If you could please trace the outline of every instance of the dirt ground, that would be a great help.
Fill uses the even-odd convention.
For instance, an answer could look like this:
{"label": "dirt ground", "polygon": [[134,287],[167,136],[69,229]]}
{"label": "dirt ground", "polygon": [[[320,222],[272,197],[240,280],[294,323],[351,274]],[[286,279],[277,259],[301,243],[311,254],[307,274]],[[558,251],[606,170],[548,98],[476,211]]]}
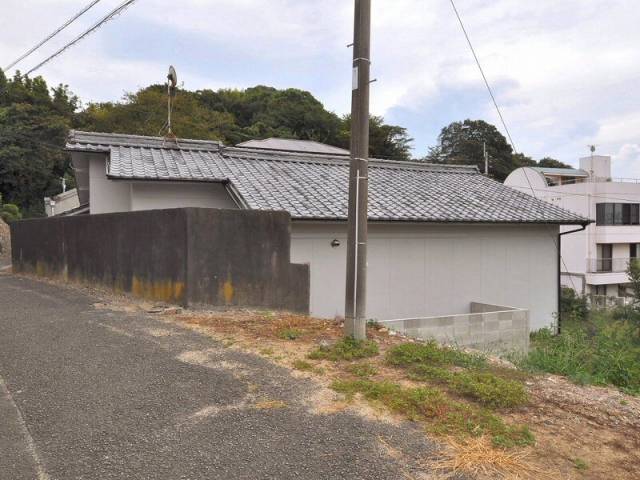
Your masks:
{"label": "dirt ground", "polygon": [[[526,383],[530,401],[526,406],[499,413],[507,422],[528,424],[536,438],[536,446],[500,452],[481,441],[462,444],[443,437],[443,457],[429,462],[429,467],[441,467],[442,478],[453,478],[462,471],[470,478],[487,479],[637,479],[640,466],[640,398],[624,394],[615,389],[576,385],[561,377],[551,375],[529,376]],[[318,397],[326,398],[321,407],[327,413],[355,407],[328,388],[332,380],[345,374],[344,367],[329,361],[306,361],[306,355],[320,345],[329,344],[342,336],[341,321],[322,320],[280,312],[239,310],[231,311],[193,311],[171,306],[152,304],[91,289],[91,293],[104,299],[94,307],[125,311],[145,311],[163,322],[178,323],[201,332],[223,343],[228,347],[253,352],[291,369],[293,375],[313,377],[319,385]],[[410,341],[384,329],[370,328],[368,334],[380,347],[381,355],[369,361],[379,369],[377,377],[407,383],[406,379],[397,378],[397,372],[383,364],[384,351],[395,344]],[[361,414],[384,421],[394,421],[394,416],[359,401],[358,407]],[[295,339],[289,339],[282,333],[295,331]],[[303,361],[312,364],[312,368],[298,368]],[[497,363],[505,364],[503,360],[493,359]],[[478,462],[469,469],[469,463]]]}
{"label": "dirt ground", "polygon": [[[626,395],[616,389],[576,385],[561,377],[550,375],[532,377],[527,383],[530,400],[528,406],[501,414],[506,420],[529,425],[536,438],[536,446],[522,450],[523,464],[530,468],[530,474],[501,476],[505,478],[622,479],[637,479],[640,466],[640,398]],[[165,318],[188,325],[238,348],[247,349],[270,358],[280,364],[292,366],[295,361],[303,359],[308,352],[322,343],[335,341],[342,335],[341,322],[312,319],[294,315],[266,312],[180,312],[170,311]],[[391,346],[407,340],[384,330],[369,329],[369,334],[379,345],[382,353]],[[308,372],[326,385],[339,374],[330,361],[319,364],[320,373]],[[279,339],[278,334],[284,328],[293,328],[304,333],[294,341]],[[393,370],[378,364],[379,376],[398,381]],[[479,475],[478,479],[496,477]]]}

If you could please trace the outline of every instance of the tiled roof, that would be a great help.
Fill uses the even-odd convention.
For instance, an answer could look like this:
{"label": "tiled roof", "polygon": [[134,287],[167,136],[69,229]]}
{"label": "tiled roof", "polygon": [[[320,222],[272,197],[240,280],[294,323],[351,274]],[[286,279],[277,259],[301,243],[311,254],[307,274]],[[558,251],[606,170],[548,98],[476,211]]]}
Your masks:
{"label": "tiled roof", "polygon": [[[111,154],[107,172],[110,178],[225,182],[230,183],[240,202],[250,209],[287,211],[296,219],[342,220],[347,218],[348,158],[341,156],[271,151],[231,147],[189,148],[189,141],[179,140],[180,148],[164,147],[154,138],[150,143],[145,136],[139,145],[135,145],[136,138],[123,139],[120,135],[119,144],[110,146],[107,137],[85,145],[99,145]],[[475,167],[434,165],[420,163],[371,160],[369,172],[369,219],[385,221],[582,224],[588,220],[561,208],[518,191],[481,175]],[[82,132],[74,132],[73,141],[67,145],[70,150],[85,151]]]}
{"label": "tiled roof", "polygon": [[336,155],[349,155],[349,150],[344,149],[314,141],[308,140],[301,140],[274,138],[259,140],[251,140],[238,144],[237,147],[285,151],[311,153],[320,153]]}

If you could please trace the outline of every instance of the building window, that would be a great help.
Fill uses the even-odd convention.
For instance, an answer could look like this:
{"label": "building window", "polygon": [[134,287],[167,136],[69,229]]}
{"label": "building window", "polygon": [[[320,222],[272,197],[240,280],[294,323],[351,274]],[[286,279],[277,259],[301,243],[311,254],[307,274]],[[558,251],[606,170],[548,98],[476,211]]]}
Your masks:
{"label": "building window", "polygon": [[632,243],[633,244],[629,244],[630,250],[629,258],[637,258],[638,248],[638,244]]}
{"label": "building window", "polygon": [[627,290],[626,285],[622,284],[619,284],[618,287],[618,297],[626,297],[627,295]]}
{"label": "building window", "polygon": [[624,203],[600,203],[596,205],[596,225],[640,225],[640,204]]}
{"label": "building window", "polygon": [[595,288],[595,295],[602,296],[606,296],[606,285],[596,285]]}
{"label": "building window", "polygon": [[597,272],[611,272],[613,267],[612,250],[613,244],[598,244],[598,250],[599,256],[597,260]]}

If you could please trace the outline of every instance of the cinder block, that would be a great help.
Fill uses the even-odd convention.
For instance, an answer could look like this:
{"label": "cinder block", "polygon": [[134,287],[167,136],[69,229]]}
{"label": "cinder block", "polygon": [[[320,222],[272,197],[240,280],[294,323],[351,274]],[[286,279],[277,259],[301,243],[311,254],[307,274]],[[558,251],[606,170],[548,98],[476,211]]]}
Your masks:
{"label": "cinder block", "polygon": [[500,320],[499,323],[499,328],[501,331],[514,329],[513,328],[513,322],[511,319],[508,319],[504,320]]}
{"label": "cinder block", "polygon": [[438,317],[434,323],[436,325],[440,327],[444,327],[453,326],[454,324],[454,317],[450,316],[446,316],[448,317]]}
{"label": "cinder block", "polygon": [[497,332],[499,329],[500,325],[499,321],[495,320],[490,320],[492,321],[488,321],[484,322],[484,329],[485,333],[493,332]]}

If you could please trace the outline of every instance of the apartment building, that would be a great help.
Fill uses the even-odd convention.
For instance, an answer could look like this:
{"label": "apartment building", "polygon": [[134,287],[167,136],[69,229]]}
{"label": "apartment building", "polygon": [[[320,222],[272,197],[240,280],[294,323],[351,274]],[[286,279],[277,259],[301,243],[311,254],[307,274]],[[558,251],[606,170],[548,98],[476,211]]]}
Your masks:
{"label": "apartment building", "polygon": [[[594,222],[583,230],[562,236],[561,243],[562,260],[561,265],[562,284],[584,294],[612,297],[627,297],[629,293],[626,270],[630,259],[640,257],[640,179],[611,178],[611,160],[609,156],[593,155],[580,159],[580,169],[537,168],[525,167],[514,170],[505,181],[506,185],[542,199],[588,218]],[[572,227],[562,227],[563,231],[576,230]]]}

